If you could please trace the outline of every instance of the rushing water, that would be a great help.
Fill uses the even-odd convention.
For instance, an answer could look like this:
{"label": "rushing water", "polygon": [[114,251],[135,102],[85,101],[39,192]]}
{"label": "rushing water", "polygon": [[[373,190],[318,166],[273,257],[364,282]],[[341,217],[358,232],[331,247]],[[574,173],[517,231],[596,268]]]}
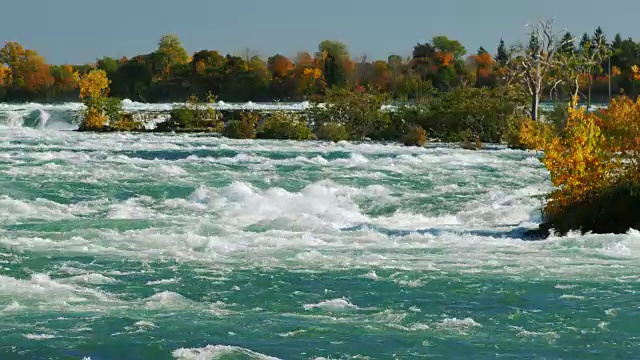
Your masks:
{"label": "rushing water", "polygon": [[12,124],[0,126],[0,359],[302,359],[531,358],[634,358],[639,352],[640,234],[572,236],[539,242],[521,241],[521,232],[539,222],[540,196],[550,189],[548,176],[534,154],[496,147],[473,152],[446,145],[432,145],[423,149],[371,143],[362,144],[272,141],[236,141],[205,136],[133,134],[91,134],[51,129],[54,124],[67,123],[52,113],[43,129]]}

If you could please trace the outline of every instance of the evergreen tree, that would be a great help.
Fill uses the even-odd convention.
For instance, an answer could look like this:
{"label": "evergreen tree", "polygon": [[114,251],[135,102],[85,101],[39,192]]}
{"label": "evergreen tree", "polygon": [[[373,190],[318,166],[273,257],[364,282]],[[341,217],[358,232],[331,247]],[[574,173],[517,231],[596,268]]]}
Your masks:
{"label": "evergreen tree", "polygon": [[505,43],[503,39],[501,39],[499,44],[495,58],[495,60],[500,66],[504,66],[507,64],[508,60],[509,57],[507,52]]}
{"label": "evergreen tree", "polygon": [[593,37],[592,39],[597,43],[607,44],[606,43],[606,36],[600,26],[598,26],[594,33]]}
{"label": "evergreen tree", "polygon": [[575,52],[575,48],[574,39],[571,33],[570,32],[566,32],[561,41],[560,50],[561,53],[567,54],[571,54]]}
{"label": "evergreen tree", "polygon": [[540,39],[536,36],[533,34],[531,34],[531,35],[527,49],[532,53],[538,53],[541,49]]}
{"label": "evergreen tree", "polygon": [[482,55],[488,53],[486,49],[485,48],[481,46],[478,50],[477,53],[478,55]]}
{"label": "evergreen tree", "polygon": [[620,33],[617,33],[612,43],[612,47],[614,50],[619,50],[621,49],[623,44],[623,40]]}
{"label": "evergreen tree", "polygon": [[579,44],[579,48],[581,49],[585,49],[586,47],[590,47],[590,44],[591,40],[588,35],[587,33],[584,33]]}

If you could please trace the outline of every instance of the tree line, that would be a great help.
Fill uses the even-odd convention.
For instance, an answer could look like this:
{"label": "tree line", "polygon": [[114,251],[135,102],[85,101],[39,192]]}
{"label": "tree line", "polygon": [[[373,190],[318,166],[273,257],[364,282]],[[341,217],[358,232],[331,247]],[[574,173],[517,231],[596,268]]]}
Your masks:
{"label": "tree line", "polygon": [[[327,40],[320,43],[315,53],[301,52],[292,59],[278,53],[265,59],[248,50],[239,55],[224,55],[214,50],[202,50],[189,55],[176,35],[162,36],[154,52],[129,58],[104,57],[91,64],[77,65],[51,65],[35,51],[15,42],[6,42],[0,53],[0,101],[9,102],[36,101],[44,102],[75,101],[78,97],[76,73],[83,75],[95,69],[104,70],[111,81],[110,96],[144,102],[180,102],[192,95],[203,98],[210,92],[226,102],[263,101],[299,101],[320,98],[331,88],[365,89],[386,94],[393,100],[416,101],[435,92],[444,92],[463,87],[486,88],[508,87],[515,83],[522,84],[535,101],[567,99],[577,94],[585,101],[602,101],[622,92],[630,96],[637,96],[639,90],[632,68],[640,64],[640,44],[630,38],[624,39],[619,33],[610,41],[599,26],[592,35],[584,34],[578,39],[568,32],[561,35],[559,48],[557,39],[545,36],[545,28],[533,33],[528,43],[509,46],[500,40],[493,55],[482,46],[472,56],[459,41],[436,35],[428,42],[416,44],[409,58],[391,54],[386,60],[354,59],[345,43]],[[530,75],[529,83],[520,78]]]}

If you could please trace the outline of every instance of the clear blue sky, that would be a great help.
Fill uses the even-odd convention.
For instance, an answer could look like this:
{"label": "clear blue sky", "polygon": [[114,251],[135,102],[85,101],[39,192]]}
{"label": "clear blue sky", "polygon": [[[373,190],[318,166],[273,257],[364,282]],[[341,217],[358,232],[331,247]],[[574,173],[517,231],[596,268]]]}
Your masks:
{"label": "clear blue sky", "polygon": [[640,0],[614,0],[606,1],[584,0],[341,0],[310,1],[306,0],[89,0],[17,0],[5,2],[0,8],[0,41],[18,41],[44,55],[50,63],[86,63],[103,56],[130,56],[154,51],[159,38],[166,33],[177,33],[190,53],[203,49],[216,49],[224,53],[235,53],[247,47],[257,50],[263,57],[278,53],[293,56],[298,51],[315,51],[319,42],[324,39],[339,40],[347,43],[354,58],[365,53],[372,58],[385,58],[392,53],[407,56],[416,43],[428,41],[433,35],[442,34],[461,41],[470,53],[483,46],[493,53],[501,36],[509,43],[526,38],[524,25],[539,18],[556,17],[559,28],[566,27],[577,36],[586,31],[590,33],[600,24],[610,39],[616,32],[640,41]]}

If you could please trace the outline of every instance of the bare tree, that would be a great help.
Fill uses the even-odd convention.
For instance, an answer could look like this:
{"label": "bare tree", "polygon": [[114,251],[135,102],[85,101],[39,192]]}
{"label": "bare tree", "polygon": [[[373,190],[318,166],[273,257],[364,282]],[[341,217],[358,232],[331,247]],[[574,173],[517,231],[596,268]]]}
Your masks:
{"label": "bare tree", "polygon": [[[553,71],[556,76],[557,81],[551,89],[551,92],[556,91],[559,84],[562,83],[566,86],[567,93],[574,97],[581,95],[587,98],[587,106],[590,107],[591,103],[591,89],[593,82],[592,76],[602,71],[601,64],[604,58],[609,55],[610,50],[604,42],[601,40],[589,43],[583,48],[576,51],[559,51],[554,61],[556,67]],[[581,87],[580,78],[586,75],[588,93],[585,95],[580,91]]]}
{"label": "bare tree", "polygon": [[249,62],[255,57],[260,57],[259,52],[255,50],[248,47],[246,47],[241,51],[239,52],[237,56],[241,57],[243,59],[247,62]]}
{"label": "bare tree", "polygon": [[529,33],[530,37],[530,43],[526,46],[521,44],[514,47],[513,52],[516,56],[513,61],[514,70],[516,71],[514,78],[520,79],[523,85],[531,97],[532,101],[530,113],[532,119],[537,121],[539,107],[542,94],[546,87],[551,86],[549,73],[553,69],[556,62],[557,53],[559,48],[562,44],[559,40],[561,32],[554,32],[553,26],[554,20],[544,20],[532,25],[526,25],[531,29]]}
{"label": "bare tree", "polygon": [[577,97],[580,93],[580,77],[583,72],[583,62],[580,54],[575,52],[559,52],[556,59],[554,72],[557,74],[556,78],[557,80],[552,88],[551,87],[550,94],[557,90],[559,85],[563,83],[568,93],[573,98]]}

